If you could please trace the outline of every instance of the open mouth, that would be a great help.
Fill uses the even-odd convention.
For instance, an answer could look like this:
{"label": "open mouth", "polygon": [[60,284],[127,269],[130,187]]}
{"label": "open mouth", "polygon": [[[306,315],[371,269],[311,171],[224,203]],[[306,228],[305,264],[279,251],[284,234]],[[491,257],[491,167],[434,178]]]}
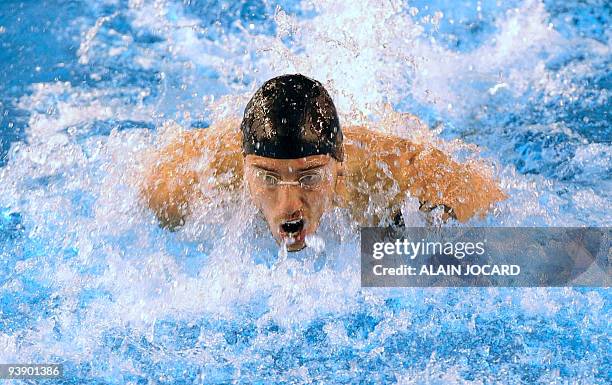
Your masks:
{"label": "open mouth", "polygon": [[293,220],[284,222],[281,226],[281,231],[291,236],[292,235],[300,233],[303,230],[304,226],[304,220],[301,218]]}

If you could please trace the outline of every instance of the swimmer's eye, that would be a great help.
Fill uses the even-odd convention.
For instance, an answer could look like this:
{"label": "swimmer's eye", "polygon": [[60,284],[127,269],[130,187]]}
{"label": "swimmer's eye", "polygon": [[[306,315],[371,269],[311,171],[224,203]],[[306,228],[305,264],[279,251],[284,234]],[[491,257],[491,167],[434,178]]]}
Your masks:
{"label": "swimmer's eye", "polygon": [[301,176],[298,181],[303,188],[313,188],[319,186],[323,180],[323,173],[321,172],[313,172]]}
{"label": "swimmer's eye", "polygon": [[272,187],[278,185],[280,181],[279,177],[266,171],[260,170],[256,173],[257,178],[264,184],[264,185]]}

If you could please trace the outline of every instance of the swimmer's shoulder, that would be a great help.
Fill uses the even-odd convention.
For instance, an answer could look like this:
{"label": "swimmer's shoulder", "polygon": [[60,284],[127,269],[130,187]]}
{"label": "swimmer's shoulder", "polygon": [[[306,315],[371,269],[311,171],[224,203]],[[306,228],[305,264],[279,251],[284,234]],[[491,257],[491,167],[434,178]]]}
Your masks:
{"label": "swimmer's shoulder", "polygon": [[214,123],[209,127],[185,131],[182,134],[182,140],[188,147],[197,148],[200,153],[206,150],[229,151],[240,152],[241,137],[240,126],[240,121],[235,118],[231,118],[218,121]]}
{"label": "swimmer's shoulder", "polygon": [[223,120],[207,128],[186,130],[177,125],[166,125],[163,130],[161,141],[167,143],[149,156],[143,168],[143,175],[136,183],[140,185],[141,194],[147,204],[157,216],[162,226],[172,229],[182,225],[190,212],[190,207],[194,199],[207,199],[207,192],[201,190],[200,181],[212,181],[215,189],[222,190],[238,190],[242,177],[242,162],[240,132],[235,120]]}
{"label": "swimmer's shoulder", "polygon": [[176,125],[170,127],[165,129],[166,132],[162,134],[162,138],[167,144],[160,149],[157,157],[169,167],[176,167],[179,163],[189,162],[201,157],[206,156],[210,159],[219,163],[223,163],[224,159],[229,158],[233,159],[234,164],[241,153],[241,133],[239,129],[240,120],[234,119],[226,119],[213,123],[210,127],[185,130]]}
{"label": "swimmer's shoulder", "polygon": [[[342,167],[343,174],[342,181],[337,189],[340,199],[340,205],[349,208],[354,219],[361,224],[368,225],[378,225],[383,218],[392,219],[398,213],[404,198],[405,184],[404,171],[418,150],[417,146],[406,139],[390,134],[378,131],[364,125],[352,125],[343,128],[345,157]],[[380,202],[376,207],[370,207],[373,202]]]}
{"label": "swimmer's shoulder", "polygon": [[381,171],[391,172],[397,177],[401,171],[409,167],[413,160],[423,149],[423,145],[415,143],[408,139],[395,135],[375,130],[367,126],[346,126],[343,131],[345,137],[344,146],[345,153],[344,170],[348,175],[368,179],[372,182],[379,179]]}
{"label": "swimmer's shoulder", "polygon": [[208,167],[214,176],[226,175],[227,183],[223,183],[219,180],[219,187],[227,188],[230,184],[233,188],[238,185],[243,172],[242,135],[240,129],[240,120],[236,119],[226,119],[214,123],[210,127],[202,129],[192,130],[188,136],[187,141],[196,149],[189,154],[195,156],[201,156],[207,159],[208,163]]}

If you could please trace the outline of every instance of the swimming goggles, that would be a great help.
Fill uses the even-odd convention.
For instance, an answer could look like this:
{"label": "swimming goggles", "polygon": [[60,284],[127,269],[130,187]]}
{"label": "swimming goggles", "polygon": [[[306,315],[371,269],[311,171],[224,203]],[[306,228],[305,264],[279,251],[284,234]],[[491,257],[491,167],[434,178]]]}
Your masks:
{"label": "swimming goggles", "polygon": [[327,167],[323,167],[312,170],[309,170],[300,175],[297,181],[283,181],[279,175],[267,170],[254,168],[254,174],[258,184],[267,188],[277,188],[284,185],[293,186],[298,186],[303,189],[311,190],[319,188],[329,176]]}

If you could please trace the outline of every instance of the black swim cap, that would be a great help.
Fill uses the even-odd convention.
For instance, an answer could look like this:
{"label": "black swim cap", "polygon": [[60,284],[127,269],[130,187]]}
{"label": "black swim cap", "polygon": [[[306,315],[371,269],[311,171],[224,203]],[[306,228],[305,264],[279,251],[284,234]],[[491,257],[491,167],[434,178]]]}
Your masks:
{"label": "black swim cap", "polygon": [[336,110],[331,98],[320,82],[299,74],[278,76],[265,82],[256,92],[247,105],[241,125],[244,153],[279,159],[294,159],[313,155],[328,154],[339,161],[343,161],[343,138]]}

